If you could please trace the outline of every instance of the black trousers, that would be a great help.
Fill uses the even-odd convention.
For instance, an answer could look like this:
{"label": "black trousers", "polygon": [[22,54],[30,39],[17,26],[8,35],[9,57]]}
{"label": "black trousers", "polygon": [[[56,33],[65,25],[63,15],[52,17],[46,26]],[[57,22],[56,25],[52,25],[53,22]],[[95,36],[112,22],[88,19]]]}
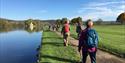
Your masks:
{"label": "black trousers", "polygon": [[96,63],[96,50],[95,52],[83,51],[82,52],[82,63],[86,63],[87,57],[89,54],[91,61],[91,63]]}

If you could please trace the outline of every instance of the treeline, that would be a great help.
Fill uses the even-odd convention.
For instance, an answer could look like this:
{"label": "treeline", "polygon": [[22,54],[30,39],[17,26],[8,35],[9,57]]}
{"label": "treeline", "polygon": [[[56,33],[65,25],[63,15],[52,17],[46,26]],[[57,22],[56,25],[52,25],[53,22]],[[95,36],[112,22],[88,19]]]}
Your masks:
{"label": "treeline", "polygon": [[13,20],[4,19],[0,18],[0,32],[6,32],[11,31],[15,29],[20,29],[18,28],[23,29],[24,29],[25,24],[24,23],[24,22],[19,21],[17,22]]}
{"label": "treeline", "polygon": [[66,18],[58,19],[56,20],[56,24],[60,24],[59,25],[66,23],[64,22],[68,20],[69,21],[70,21],[70,24],[75,24],[79,22],[83,23],[81,22],[83,22],[81,17],[76,17],[78,18],[74,18],[71,20],[69,20]]}
{"label": "treeline", "polygon": [[[103,24],[107,24],[111,25],[116,24],[125,24],[125,12],[123,13],[122,13],[117,17],[116,21],[103,21],[103,20],[99,18],[98,20],[94,21],[94,24],[100,25]],[[78,17],[74,18],[68,21],[70,21],[70,24],[74,24],[73,25],[79,22],[82,24],[84,24],[86,23],[84,22],[88,20],[81,20],[83,19],[81,17]],[[56,20],[56,24],[59,25],[64,24],[65,21],[69,19],[65,18],[61,18],[63,19],[58,19]],[[87,19],[89,20],[91,19]]]}
{"label": "treeline", "polygon": [[[98,19],[95,21],[94,22],[95,25],[118,25],[125,24],[125,20],[124,22],[122,21],[117,22],[119,21],[103,21],[103,20],[99,18],[100,19]],[[78,18],[74,18],[70,20],[69,20],[71,25],[74,25],[79,22],[79,23],[84,24],[85,24],[85,22],[88,20],[84,20],[83,21],[81,17],[76,17]],[[65,18],[61,18],[63,19],[57,19],[56,21],[56,25],[60,25],[64,24],[65,21],[69,19]],[[90,20],[92,19],[87,19]]]}
{"label": "treeline", "polygon": [[[44,27],[49,25],[53,27],[57,27],[58,28],[65,23],[65,21],[69,20],[66,18],[59,19],[55,20],[39,20],[29,19],[21,21],[19,21],[4,19],[0,18],[0,30],[4,29],[11,30],[12,28],[14,29],[15,27],[16,29],[19,28],[25,29],[23,28],[27,29],[30,25],[30,23],[33,23],[34,27],[34,29],[39,30],[43,29]],[[117,17],[116,21],[104,21],[101,19],[97,19],[99,20],[94,21],[94,24],[100,25],[105,24],[113,25],[114,24],[125,24],[125,12],[123,13],[122,13]],[[85,24],[86,20],[82,20],[82,18],[81,17],[78,17],[74,18],[68,21],[70,21],[70,24],[74,25],[79,22],[82,24]]]}
{"label": "treeline", "polygon": [[[35,20],[31,19],[20,21],[11,20],[0,18],[0,32],[6,32],[14,30],[19,29],[25,30],[29,32],[35,31],[39,31],[42,30],[43,26],[44,26],[44,22],[43,22],[39,20]],[[32,22],[34,26],[33,30],[31,30],[30,31],[29,26],[31,22]]]}

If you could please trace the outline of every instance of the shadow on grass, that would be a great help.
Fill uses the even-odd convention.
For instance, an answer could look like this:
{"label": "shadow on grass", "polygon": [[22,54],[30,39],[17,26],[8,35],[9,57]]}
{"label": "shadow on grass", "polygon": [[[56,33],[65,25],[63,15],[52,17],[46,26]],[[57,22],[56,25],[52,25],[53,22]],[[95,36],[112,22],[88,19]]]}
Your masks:
{"label": "shadow on grass", "polygon": [[77,39],[77,38],[75,34],[71,34],[70,36],[76,39]]}
{"label": "shadow on grass", "polygon": [[[42,58],[46,58],[58,61],[66,62],[73,63],[80,63],[78,61],[69,59],[61,58],[53,56],[46,55],[42,55]],[[51,63],[49,62],[45,61],[47,62],[41,62],[44,63]]]}
{"label": "shadow on grass", "polygon": [[43,39],[61,39],[64,40],[60,37],[56,37],[52,36],[54,37],[43,37]]}
{"label": "shadow on grass", "polygon": [[50,62],[41,62],[44,63],[52,63]]}
{"label": "shadow on grass", "polygon": [[55,42],[51,42],[53,41],[49,42],[42,43],[42,45],[48,45],[59,46],[63,46],[63,43],[57,42],[59,43]]}
{"label": "shadow on grass", "polygon": [[44,32],[53,32],[50,30],[44,30]]}

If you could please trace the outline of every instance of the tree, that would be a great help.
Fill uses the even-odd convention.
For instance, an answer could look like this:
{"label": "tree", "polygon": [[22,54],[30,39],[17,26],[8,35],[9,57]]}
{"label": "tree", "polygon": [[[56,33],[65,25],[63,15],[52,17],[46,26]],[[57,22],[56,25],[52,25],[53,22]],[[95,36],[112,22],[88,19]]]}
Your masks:
{"label": "tree", "polygon": [[57,25],[60,25],[61,23],[61,19],[57,19],[56,22]]}
{"label": "tree", "polygon": [[117,18],[116,22],[119,22],[123,24],[124,22],[125,24],[125,12],[123,13],[121,13]]}
{"label": "tree", "polygon": [[65,18],[62,18],[61,23],[62,24],[63,24],[69,19]]}
{"label": "tree", "polygon": [[100,17],[96,22],[96,24],[101,24],[103,21]]}
{"label": "tree", "polygon": [[73,24],[77,23],[77,18],[74,18],[71,20],[71,24]]}
{"label": "tree", "polygon": [[31,19],[29,19],[25,21],[26,26],[27,25],[29,24],[34,20]]}
{"label": "tree", "polygon": [[61,25],[61,19],[57,19],[56,22],[56,30],[60,30],[59,29]]}
{"label": "tree", "polygon": [[80,22],[78,23],[82,23],[82,18],[80,17],[77,18],[77,23]]}
{"label": "tree", "polygon": [[74,18],[71,20],[71,24],[74,24],[80,22],[78,23],[82,23],[82,18],[80,17],[76,17],[78,18]]}

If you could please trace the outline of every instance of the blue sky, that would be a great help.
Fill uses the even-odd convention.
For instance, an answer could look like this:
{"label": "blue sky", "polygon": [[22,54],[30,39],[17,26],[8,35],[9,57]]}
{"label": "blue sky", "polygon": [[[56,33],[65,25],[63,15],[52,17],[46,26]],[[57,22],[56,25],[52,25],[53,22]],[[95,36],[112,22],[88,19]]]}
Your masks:
{"label": "blue sky", "polygon": [[31,18],[34,19],[44,19],[42,20],[49,19],[56,19],[66,17],[69,19],[71,19],[75,17],[78,17],[79,16],[83,18],[83,20],[90,19],[96,20],[100,18],[104,20],[116,20],[116,18],[120,13],[125,12],[125,0],[0,0],[0,16],[1,18],[5,18],[17,20],[22,20]]}

